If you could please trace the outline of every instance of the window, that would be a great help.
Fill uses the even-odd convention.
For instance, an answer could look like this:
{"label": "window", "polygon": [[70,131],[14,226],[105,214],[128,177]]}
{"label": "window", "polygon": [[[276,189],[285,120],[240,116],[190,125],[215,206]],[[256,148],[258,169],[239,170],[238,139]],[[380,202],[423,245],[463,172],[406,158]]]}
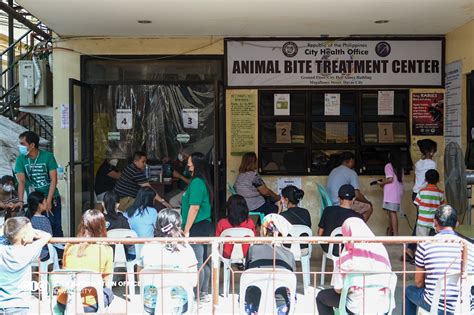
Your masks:
{"label": "window", "polygon": [[[259,167],[262,174],[289,175],[327,175],[339,162],[339,154],[344,151],[352,151],[357,159],[356,170],[361,174],[382,174],[390,151],[394,149],[398,150],[407,170],[411,169],[411,160],[409,154],[409,90],[395,90],[393,97],[393,115],[378,115],[378,90],[364,91],[337,90],[317,91],[279,91],[260,91],[259,100]],[[287,111],[275,110],[275,94],[284,95],[283,100],[289,100]],[[334,99],[332,110],[329,106]]]}

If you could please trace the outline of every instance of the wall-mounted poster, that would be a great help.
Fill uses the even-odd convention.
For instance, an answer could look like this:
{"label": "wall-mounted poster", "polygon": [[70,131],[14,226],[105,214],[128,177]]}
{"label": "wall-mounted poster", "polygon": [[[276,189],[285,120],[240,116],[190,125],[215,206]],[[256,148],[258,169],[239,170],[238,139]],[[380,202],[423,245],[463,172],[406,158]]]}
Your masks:
{"label": "wall-mounted poster", "polygon": [[415,135],[427,136],[434,135],[443,135],[444,105],[444,93],[437,92],[435,93],[412,93],[412,134]]}

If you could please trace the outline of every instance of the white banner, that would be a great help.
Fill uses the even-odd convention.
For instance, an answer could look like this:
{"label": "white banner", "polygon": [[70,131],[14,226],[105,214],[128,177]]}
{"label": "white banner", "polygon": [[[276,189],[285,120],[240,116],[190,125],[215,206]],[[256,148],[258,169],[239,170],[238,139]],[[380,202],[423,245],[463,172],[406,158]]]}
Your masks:
{"label": "white banner", "polygon": [[445,143],[453,142],[458,143],[461,147],[461,126],[462,122],[461,113],[461,100],[462,96],[461,91],[461,78],[462,68],[461,61],[457,61],[446,65],[446,75],[445,114]]}
{"label": "white banner", "polygon": [[414,86],[421,87],[426,86],[439,87],[443,85],[443,39],[385,39],[363,40],[354,39],[302,40],[226,40],[227,76],[227,83],[228,87],[249,86]]}

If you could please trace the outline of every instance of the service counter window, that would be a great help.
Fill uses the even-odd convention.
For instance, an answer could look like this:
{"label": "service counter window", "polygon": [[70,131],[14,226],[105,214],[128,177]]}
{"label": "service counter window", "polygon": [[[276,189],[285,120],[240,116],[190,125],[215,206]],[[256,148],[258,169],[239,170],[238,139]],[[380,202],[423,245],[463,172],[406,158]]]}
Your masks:
{"label": "service counter window", "polygon": [[339,162],[339,154],[344,151],[352,151],[357,157],[356,169],[361,174],[382,174],[389,150],[398,149],[407,161],[406,168],[411,169],[411,162],[409,158],[409,121],[408,90],[384,91],[373,90],[367,91],[334,90],[322,91],[279,91],[261,91],[259,98],[259,142],[260,170],[263,174],[288,175],[327,175]]}

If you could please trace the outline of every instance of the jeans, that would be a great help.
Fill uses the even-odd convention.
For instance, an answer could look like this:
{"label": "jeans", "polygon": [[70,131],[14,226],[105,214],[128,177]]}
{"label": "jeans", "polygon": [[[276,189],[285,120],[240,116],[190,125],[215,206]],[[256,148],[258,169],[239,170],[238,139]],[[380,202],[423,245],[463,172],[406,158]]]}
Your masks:
{"label": "jeans", "polygon": [[[199,285],[198,289],[200,290],[200,297],[208,293],[211,269],[210,268],[209,261],[202,269],[199,275]],[[197,268],[200,269],[204,261],[209,257],[208,250],[208,244],[190,244],[195,254],[198,263]],[[197,299],[197,293],[196,296]]]}
{"label": "jeans", "polygon": [[[417,307],[420,307],[429,312],[431,307],[424,299],[423,297],[425,289],[423,288],[418,288],[412,285],[406,288],[405,299],[405,315],[416,315],[417,311]],[[438,309],[438,315],[444,315],[444,309]],[[453,315],[453,313],[447,311],[446,314],[449,315]]]}
{"label": "jeans", "polygon": [[[258,314],[259,306],[262,293],[258,287],[254,286],[249,286],[245,293],[245,315],[253,315]],[[279,315],[286,315],[290,312],[290,307],[295,307],[291,305],[290,306],[291,294],[286,287],[280,287],[275,290],[276,314]]]}
{"label": "jeans", "polygon": [[[318,311],[318,314],[323,315],[333,315],[334,313],[333,307],[338,308],[341,296],[339,293],[338,293],[333,289],[326,289],[319,292],[316,298],[316,302]],[[352,314],[354,313],[350,312],[346,307],[347,314]]]}
{"label": "jeans", "polygon": [[53,235],[51,236],[56,237],[62,237],[64,236],[62,228],[61,215],[61,200],[60,196],[58,196],[53,199],[52,210],[53,215],[49,214],[50,215],[46,214],[51,224]]}

